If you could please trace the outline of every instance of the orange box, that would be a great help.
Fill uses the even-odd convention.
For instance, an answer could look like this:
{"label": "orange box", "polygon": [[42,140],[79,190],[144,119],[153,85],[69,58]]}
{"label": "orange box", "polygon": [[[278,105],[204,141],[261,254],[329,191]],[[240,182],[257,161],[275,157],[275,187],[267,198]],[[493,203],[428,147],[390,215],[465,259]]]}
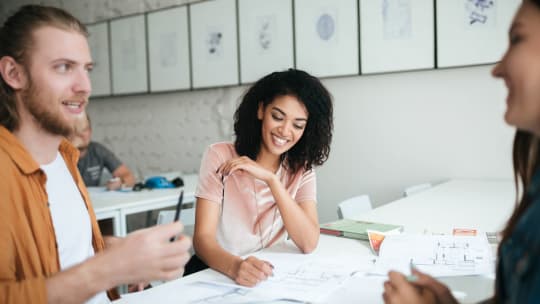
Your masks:
{"label": "orange box", "polygon": [[457,228],[454,228],[453,231],[453,235],[456,236],[476,236],[477,234],[477,230],[475,229]]}

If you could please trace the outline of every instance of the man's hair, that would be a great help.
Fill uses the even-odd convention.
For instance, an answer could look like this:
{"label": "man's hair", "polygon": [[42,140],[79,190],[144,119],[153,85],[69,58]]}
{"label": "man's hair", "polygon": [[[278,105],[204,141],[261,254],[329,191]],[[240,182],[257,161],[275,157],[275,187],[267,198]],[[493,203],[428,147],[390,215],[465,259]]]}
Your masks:
{"label": "man's hair", "polygon": [[245,94],[234,115],[235,149],[238,154],[255,160],[260,150],[262,139],[262,123],[256,115],[260,104],[265,108],[279,96],[294,96],[305,106],[308,113],[308,120],[303,134],[299,141],[288,151],[281,156],[281,161],[285,160],[285,164],[290,171],[294,173],[301,169],[310,170],[314,165],[319,166],[323,164],[329,156],[333,125],[333,108],[331,95],[317,78],[301,70],[291,69],[285,71],[272,73],[257,81]]}
{"label": "man's hair", "polygon": [[[85,25],[67,12],[58,8],[36,5],[25,5],[7,19],[0,29],[0,58],[7,56],[11,57],[25,68],[28,73],[30,62],[29,57],[34,41],[32,35],[38,29],[45,26],[49,26],[68,31],[75,31],[87,37],[88,33]],[[14,91],[0,75],[0,125],[2,125],[11,131],[19,127],[19,118]]]}

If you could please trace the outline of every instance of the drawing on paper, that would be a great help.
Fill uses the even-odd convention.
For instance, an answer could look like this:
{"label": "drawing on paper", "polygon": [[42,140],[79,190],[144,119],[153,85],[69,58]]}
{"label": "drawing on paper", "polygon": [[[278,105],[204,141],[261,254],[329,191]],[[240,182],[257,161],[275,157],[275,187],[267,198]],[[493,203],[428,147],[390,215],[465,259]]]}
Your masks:
{"label": "drawing on paper", "polygon": [[206,292],[204,297],[193,298],[190,303],[271,303],[267,300],[284,300],[300,302],[321,302],[351,277],[351,266],[347,264],[340,264],[332,260],[322,259],[304,261],[296,255],[286,254],[269,253],[258,256],[273,262],[274,267],[274,275],[250,289],[236,287],[230,283],[220,282],[199,282],[199,286],[211,286],[215,293]]}
{"label": "drawing on paper", "polygon": [[221,31],[217,31],[211,30],[213,31],[209,31],[207,37],[206,42],[208,55],[213,56],[219,57],[222,55],[223,49],[223,34]]}
{"label": "drawing on paper", "polygon": [[489,274],[493,272],[493,259],[490,247],[485,236],[415,235],[409,235],[403,234],[395,236],[387,236],[381,246],[375,270],[372,272],[378,274],[385,274],[392,268],[406,273],[410,271],[410,267],[414,266],[420,270],[437,277],[447,276]]}
{"label": "drawing on paper", "polygon": [[468,24],[472,26],[475,25],[492,25],[496,22],[495,13],[496,12],[495,5],[495,0],[466,0],[465,5],[465,12]]}
{"label": "drawing on paper", "polygon": [[231,301],[233,300],[240,301],[243,299],[245,300],[249,293],[249,290],[238,288],[232,288],[229,290],[219,294],[215,294],[211,295],[189,302],[191,304],[215,303],[223,303],[227,301]]}
{"label": "drawing on paper", "polygon": [[[332,281],[341,282],[349,278],[349,273],[343,273],[341,265],[328,265],[315,262],[309,262],[294,269],[285,272],[275,271],[274,277],[269,277],[268,283],[275,284],[279,284],[288,288],[296,289],[300,290],[303,289],[307,291],[312,288],[317,288],[326,283]],[[339,271],[335,271],[335,269],[339,269]]]}
{"label": "drawing on paper", "polygon": [[432,255],[421,258],[412,259],[412,263],[417,266],[427,266],[444,265],[449,267],[454,270],[461,270],[473,268],[475,267],[477,263],[485,263],[486,261],[484,257],[484,251],[471,245],[470,241],[466,239],[453,238],[455,239],[441,239],[433,246],[434,250]]}
{"label": "drawing on paper", "polygon": [[383,24],[384,38],[388,40],[397,39],[404,39],[412,37],[412,25],[411,0],[382,0],[382,12]]}
{"label": "drawing on paper", "polygon": [[259,16],[257,20],[256,41],[260,51],[271,50],[275,36],[275,15],[270,15],[268,16]]}
{"label": "drawing on paper", "polygon": [[334,36],[336,24],[335,26],[335,20],[333,16],[327,13],[324,13],[317,18],[316,29],[318,35],[320,39],[327,41],[331,39]]}

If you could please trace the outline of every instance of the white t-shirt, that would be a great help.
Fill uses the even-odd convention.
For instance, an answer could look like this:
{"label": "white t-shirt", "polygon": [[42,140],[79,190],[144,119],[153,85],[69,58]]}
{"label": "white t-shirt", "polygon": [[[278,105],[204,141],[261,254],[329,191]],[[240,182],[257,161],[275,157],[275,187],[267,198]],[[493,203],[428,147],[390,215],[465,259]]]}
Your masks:
{"label": "white t-shirt", "polygon": [[[58,252],[59,256],[61,269],[64,270],[74,265],[82,262],[94,255],[94,250],[92,244],[92,232],[89,214],[81,194],[59,151],[54,161],[48,164],[40,166],[47,176],[46,188],[51,215],[55,232]],[[94,304],[99,303],[110,303],[105,292],[101,292],[86,302]]]}

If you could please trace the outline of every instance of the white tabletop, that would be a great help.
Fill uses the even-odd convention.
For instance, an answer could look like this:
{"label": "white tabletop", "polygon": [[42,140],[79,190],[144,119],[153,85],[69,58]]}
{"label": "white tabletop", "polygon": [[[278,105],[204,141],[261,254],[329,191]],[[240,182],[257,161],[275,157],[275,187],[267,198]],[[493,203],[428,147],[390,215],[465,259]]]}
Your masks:
{"label": "white tabletop", "polygon": [[195,198],[195,191],[198,180],[198,176],[194,174],[181,176],[184,182],[184,187],[169,189],[159,189],[136,191],[129,190],[125,191],[108,191],[103,187],[90,187],[88,189],[92,204],[98,220],[109,219],[113,219],[113,228],[115,236],[124,236],[128,233],[127,228],[127,216],[130,214],[154,210],[175,206],[178,202],[180,191],[184,190],[183,201],[184,202],[183,209],[190,207],[181,214],[181,221],[186,225],[193,225],[195,216],[194,208]]}
{"label": "white tabletop", "polygon": [[426,232],[441,233],[451,233],[453,228],[471,228],[486,232],[497,232],[503,229],[513,210],[515,199],[515,190],[512,180],[467,180],[451,180],[408,197],[403,198],[375,209],[368,213],[359,215],[357,219],[393,224],[404,225],[404,232],[413,232],[422,233]]}
{"label": "white tabletop", "polygon": [[198,179],[198,175],[184,175],[182,177],[184,181],[184,186],[179,188],[165,189],[156,189],[150,190],[144,189],[140,191],[107,191],[102,187],[89,187],[88,189],[93,206],[96,213],[103,212],[123,208],[125,209],[167,200],[177,201],[179,195],[181,190],[184,190],[184,201],[189,202],[194,202],[194,194]]}
{"label": "white tabletop", "polygon": [[[474,228],[484,231],[496,231],[501,229],[512,210],[514,198],[513,182],[509,180],[453,180],[425,191],[378,208],[358,217],[360,219],[404,225],[406,232],[425,232],[426,229],[432,232],[451,232],[452,227]],[[325,235],[321,235],[318,247],[310,256],[335,259],[350,265],[354,263],[372,263],[373,256],[367,242]],[[222,275],[210,269],[167,283],[137,294],[128,295],[117,303],[147,303],[151,301],[157,303],[182,303],[182,291],[187,283],[203,280],[221,280]],[[331,294],[326,303],[383,303],[382,297],[384,276],[355,276],[348,281],[337,291]],[[460,301],[466,303],[473,303],[493,295],[493,275],[487,276],[456,277],[441,280],[463,296]],[[271,252],[298,252],[297,248],[289,241],[267,249]]]}

